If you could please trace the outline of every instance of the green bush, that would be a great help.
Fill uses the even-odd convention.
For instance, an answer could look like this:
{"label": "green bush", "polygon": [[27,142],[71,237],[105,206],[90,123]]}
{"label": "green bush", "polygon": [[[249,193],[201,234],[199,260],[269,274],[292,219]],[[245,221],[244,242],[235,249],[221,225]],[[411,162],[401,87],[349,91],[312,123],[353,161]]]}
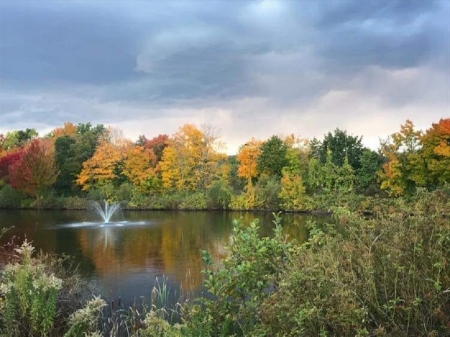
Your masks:
{"label": "green bush", "polygon": [[228,209],[231,201],[231,192],[229,186],[224,181],[220,180],[213,183],[213,184],[207,191],[207,209]]}
{"label": "green bush", "polygon": [[254,221],[247,226],[237,221],[233,221],[233,234],[230,245],[226,247],[227,255],[223,261],[223,267],[215,268],[212,264],[210,255],[205,251],[201,252],[206,266],[205,273],[205,287],[214,299],[202,299],[203,311],[198,311],[191,314],[191,320],[187,322],[187,327],[192,327],[190,321],[195,323],[199,327],[203,326],[210,331],[212,336],[244,335],[253,331],[256,325],[260,323],[259,308],[261,304],[277,286],[279,282],[279,273],[284,269],[284,265],[288,260],[291,244],[286,241],[280,225],[280,217],[276,216],[273,237],[260,238],[258,234],[259,229],[258,220]]}
{"label": "green bush", "polygon": [[189,193],[184,195],[180,204],[178,208],[180,209],[187,210],[204,210],[207,208],[206,203],[207,201],[205,193],[201,192],[195,192],[193,193]]}
{"label": "green bush", "polygon": [[6,185],[0,188],[0,208],[19,208],[21,205],[21,200],[25,198],[25,196],[23,193],[18,191],[14,189],[9,185]]}
{"label": "green bush", "polygon": [[281,189],[279,178],[276,176],[272,176],[262,175],[258,181],[255,187],[255,203],[254,208],[261,210],[270,210],[274,211],[280,209],[280,200],[279,196]]}
{"label": "green bush", "polygon": [[58,278],[52,273],[48,273],[44,264],[32,258],[32,253],[34,249],[26,240],[17,251],[22,259],[20,263],[8,264],[4,272],[0,288],[3,297],[2,320],[2,330],[9,336],[44,336],[48,334],[53,326],[56,312],[57,296],[58,292],[62,287],[62,280]]}
{"label": "green bush", "polygon": [[442,206],[447,204],[446,198],[438,198],[435,193],[422,196],[416,207],[416,215],[410,217],[411,211],[405,212],[398,211],[370,219],[364,219],[343,209],[337,213],[338,229],[329,231],[313,227],[310,238],[291,259],[291,263],[284,273],[278,289],[261,305],[262,329],[270,336],[364,336],[450,336],[450,272],[449,268],[450,254],[450,221],[442,215],[449,209]]}

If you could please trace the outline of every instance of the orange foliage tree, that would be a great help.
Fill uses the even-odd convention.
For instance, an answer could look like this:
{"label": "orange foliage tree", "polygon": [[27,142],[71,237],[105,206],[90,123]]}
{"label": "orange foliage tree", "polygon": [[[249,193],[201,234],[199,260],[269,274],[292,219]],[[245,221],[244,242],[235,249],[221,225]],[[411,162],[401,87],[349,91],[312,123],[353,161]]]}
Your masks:
{"label": "orange foliage tree", "polygon": [[250,186],[252,183],[252,179],[258,176],[257,164],[258,158],[261,152],[260,148],[262,144],[262,141],[256,140],[253,137],[252,139],[239,148],[239,152],[237,158],[239,162],[238,171],[238,176],[247,179],[247,186]]}
{"label": "orange foliage tree", "polygon": [[94,184],[102,184],[113,181],[117,176],[117,168],[124,158],[124,148],[123,144],[116,144],[110,141],[106,138],[101,138],[99,143],[92,157],[85,161],[82,169],[76,180],[76,183],[81,186],[84,191],[88,191]]}
{"label": "orange foliage tree", "polygon": [[420,139],[422,146],[421,154],[426,164],[426,170],[424,174],[427,179],[429,184],[432,185],[441,184],[450,182],[450,118],[442,119],[437,123],[433,123],[431,128],[430,128],[422,135]]}

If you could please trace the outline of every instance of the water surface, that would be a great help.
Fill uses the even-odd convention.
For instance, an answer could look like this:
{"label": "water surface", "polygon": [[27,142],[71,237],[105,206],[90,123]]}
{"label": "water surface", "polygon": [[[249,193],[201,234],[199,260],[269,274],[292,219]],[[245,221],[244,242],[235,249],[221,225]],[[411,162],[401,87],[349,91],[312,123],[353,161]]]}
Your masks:
{"label": "water surface", "polygon": [[[171,289],[174,298],[187,291],[198,292],[201,286],[203,266],[199,250],[209,250],[214,260],[219,261],[225,255],[225,246],[229,243],[232,227],[232,220],[241,218],[246,224],[256,218],[260,219],[262,235],[271,235],[273,227],[273,216],[269,213],[237,212],[129,211],[120,212],[111,218],[111,223],[105,224],[92,212],[80,211],[68,211],[0,210],[0,228],[14,226],[2,239],[2,244],[12,240],[18,244],[25,238],[31,240],[36,248],[48,253],[69,254],[78,262],[83,275],[90,283],[91,291],[103,295],[106,300],[118,299],[119,295],[127,306],[136,300],[148,299],[156,279],[160,280],[164,277]],[[303,241],[307,233],[305,227],[306,220],[318,219],[311,216],[299,214],[284,214],[283,219],[283,226],[285,233],[299,241]]]}

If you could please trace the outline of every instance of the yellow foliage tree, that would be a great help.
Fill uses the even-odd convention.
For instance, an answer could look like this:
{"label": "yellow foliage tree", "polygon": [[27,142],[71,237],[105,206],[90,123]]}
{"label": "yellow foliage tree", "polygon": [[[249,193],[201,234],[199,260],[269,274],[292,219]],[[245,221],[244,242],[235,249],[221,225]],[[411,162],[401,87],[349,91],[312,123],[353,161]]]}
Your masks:
{"label": "yellow foliage tree", "polygon": [[156,160],[156,157],[152,151],[141,146],[129,146],[125,152],[125,158],[123,164],[123,169],[122,173],[128,178],[131,183],[137,186],[141,185],[144,181],[151,177],[155,176],[155,172],[154,168]]}
{"label": "yellow foliage tree", "polygon": [[222,171],[222,166],[225,155],[219,151],[223,147],[219,141],[214,129],[205,125],[202,130],[191,124],[184,124],[169,140],[169,145],[164,149],[162,159],[159,165],[164,189],[169,189],[174,188],[180,190],[187,190],[204,189],[211,185],[213,180],[220,177]]}
{"label": "yellow foliage tree", "polygon": [[305,189],[301,175],[297,172],[294,172],[287,169],[283,169],[282,173],[281,184],[281,190],[279,196],[282,202],[282,206],[287,210],[298,210],[305,209]]}
{"label": "yellow foliage tree", "polygon": [[73,125],[75,124],[69,122],[65,122],[63,126],[64,127],[59,127],[52,130],[51,135],[53,139],[55,139],[65,135],[70,136],[76,133],[77,129],[76,125]]}

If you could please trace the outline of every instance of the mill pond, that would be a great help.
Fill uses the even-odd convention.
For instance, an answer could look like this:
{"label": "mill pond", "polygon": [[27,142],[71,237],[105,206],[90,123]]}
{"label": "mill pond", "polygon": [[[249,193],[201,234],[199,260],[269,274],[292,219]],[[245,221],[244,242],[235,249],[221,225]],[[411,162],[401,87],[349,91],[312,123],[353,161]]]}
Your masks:
{"label": "mill pond", "polygon": [[[124,305],[131,305],[136,301],[148,300],[155,282],[160,282],[163,278],[170,290],[171,301],[177,301],[183,292],[199,293],[203,278],[202,270],[204,266],[200,254],[200,250],[207,250],[217,262],[224,256],[224,248],[229,242],[232,231],[232,219],[241,219],[245,223],[249,223],[256,218],[260,219],[262,236],[271,236],[273,226],[271,213],[242,212],[124,211],[120,210],[113,215],[109,223],[105,223],[99,214],[93,211],[0,210],[0,227],[13,227],[2,238],[1,245],[6,244],[12,240],[15,244],[19,244],[26,238],[38,249],[46,253],[66,254],[72,256],[79,267],[82,274],[89,283],[91,293],[100,295],[107,300],[116,300],[120,297]],[[305,225],[310,220],[325,221],[326,218],[300,214],[283,214],[283,226],[285,233],[299,241],[305,240],[307,233]]]}

